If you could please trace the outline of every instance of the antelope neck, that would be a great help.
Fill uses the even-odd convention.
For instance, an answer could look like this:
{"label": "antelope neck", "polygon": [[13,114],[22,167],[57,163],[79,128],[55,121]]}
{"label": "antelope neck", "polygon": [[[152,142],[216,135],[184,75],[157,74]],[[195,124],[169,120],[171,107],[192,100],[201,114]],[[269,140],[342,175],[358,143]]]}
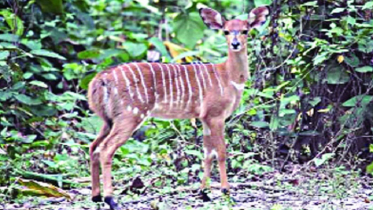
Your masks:
{"label": "antelope neck", "polygon": [[248,48],[244,47],[240,50],[241,51],[235,52],[230,49],[229,48],[228,54],[228,58],[225,64],[226,69],[230,69],[229,74],[231,82],[232,81],[238,84],[244,83],[248,78],[248,62],[247,49]]}

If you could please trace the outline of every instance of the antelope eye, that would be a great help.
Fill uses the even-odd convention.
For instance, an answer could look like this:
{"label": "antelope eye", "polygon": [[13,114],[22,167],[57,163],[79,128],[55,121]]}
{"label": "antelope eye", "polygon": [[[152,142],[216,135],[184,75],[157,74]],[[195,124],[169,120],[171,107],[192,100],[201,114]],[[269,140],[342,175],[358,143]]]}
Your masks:
{"label": "antelope eye", "polygon": [[231,33],[228,31],[224,31],[225,36],[226,35],[229,35]]}
{"label": "antelope eye", "polygon": [[248,30],[244,30],[243,29],[242,34],[246,34],[244,35],[248,34]]}

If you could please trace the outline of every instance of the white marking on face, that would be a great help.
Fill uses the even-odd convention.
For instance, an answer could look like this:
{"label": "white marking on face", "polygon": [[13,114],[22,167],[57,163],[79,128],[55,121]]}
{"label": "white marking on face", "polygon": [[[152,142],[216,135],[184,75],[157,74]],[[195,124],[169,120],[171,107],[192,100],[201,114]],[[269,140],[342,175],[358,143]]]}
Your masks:
{"label": "white marking on face", "polygon": [[140,76],[142,85],[145,93],[146,102],[149,103],[149,100],[147,88],[145,84],[145,82],[142,71],[141,70],[137,63],[134,63],[134,65],[135,65],[138,72]]}
{"label": "white marking on face", "polygon": [[196,82],[198,85],[199,99],[201,103],[203,100],[203,95],[201,86],[199,80],[198,73],[194,65],[192,64],[193,69],[195,73],[195,76]]}
{"label": "white marking on face", "polygon": [[141,114],[140,117],[143,118],[146,116],[143,114]]}
{"label": "white marking on face", "polygon": [[131,89],[130,81],[125,74],[125,72],[123,70],[122,66],[119,66],[121,73],[126,83],[127,87],[127,88],[129,91],[129,93],[132,100],[134,95],[134,94]]}
{"label": "white marking on face", "polygon": [[207,74],[209,81],[210,87],[214,86],[212,85],[212,81],[210,75],[206,66],[206,65],[201,62],[201,64],[204,68],[206,74]]}
{"label": "white marking on face", "polygon": [[170,109],[172,108],[173,100],[173,92],[172,79],[170,67],[168,66],[171,66],[166,64],[166,67],[168,71],[169,79],[170,96],[170,101],[169,106],[170,104]]}
{"label": "white marking on face", "polygon": [[127,65],[127,67],[132,75],[133,79],[133,81],[135,84],[135,86],[137,94],[138,99],[143,103],[144,103],[144,101],[140,92],[139,89],[137,82],[138,80],[135,73],[134,72],[130,66],[130,64],[126,65],[128,64],[124,64],[126,67]]}
{"label": "white marking on face", "polygon": [[218,83],[218,85],[220,89],[221,95],[225,94],[224,93],[224,90],[221,83],[219,74],[218,73],[215,68],[215,65],[214,64],[210,64],[212,65],[212,69],[214,73],[216,79]]}
{"label": "white marking on face", "polygon": [[235,88],[236,89],[239,91],[240,91],[244,90],[245,86],[245,83],[239,84],[233,81],[230,82]]}
{"label": "white marking on face", "polygon": [[188,74],[189,73],[187,68],[185,64],[183,67],[184,67],[184,71],[188,87],[188,99],[187,104],[186,106],[188,107],[192,99],[192,89]]}
{"label": "white marking on face", "polygon": [[146,115],[150,115],[152,113],[148,110],[146,113]]}
{"label": "white marking on face", "polygon": [[184,95],[185,89],[183,78],[182,80],[183,77],[181,73],[180,65],[177,65],[177,68],[180,81],[181,88],[180,103],[183,103],[184,99]]}
{"label": "white marking on face", "polygon": [[135,115],[139,113],[139,110],[136,106],[133,110],[133,114],[135,114]]}
{"label": "white marking on face", "polygon": [[164,92],[164,102],[167,103],[167,93],[166,82],[164,73],[163,68],[161,64],[157,63],[160,68],[162,76],[162,80]]}

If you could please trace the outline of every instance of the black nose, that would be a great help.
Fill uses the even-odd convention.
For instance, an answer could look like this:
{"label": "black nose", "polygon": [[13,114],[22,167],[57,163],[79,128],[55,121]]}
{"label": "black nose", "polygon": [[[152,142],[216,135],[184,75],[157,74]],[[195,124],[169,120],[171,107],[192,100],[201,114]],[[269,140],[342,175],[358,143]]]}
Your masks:
{"label": "black nose", "polygon": [[230,44],[232,45],[234,49],[237,49],[240,45],[240,43],[238,42],[234,42]]}

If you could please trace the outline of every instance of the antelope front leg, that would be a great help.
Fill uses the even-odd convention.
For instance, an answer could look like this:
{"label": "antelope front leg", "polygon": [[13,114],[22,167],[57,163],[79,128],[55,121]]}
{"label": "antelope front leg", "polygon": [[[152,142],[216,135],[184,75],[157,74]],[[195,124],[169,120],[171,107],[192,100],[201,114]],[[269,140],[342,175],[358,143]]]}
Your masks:
{"label": "antelope front leg", "polygon": [[205,157],[204,164],[204,175],[202,181],[201,188],[201,192],[203,200],[206,201],[210,200],[204,191],[206,187],[206,180],[210,177],[211,171],[211,164],[214,156],[216,156],[218,161],[220,176],[221,185],[221,189],[223,193],[227,194],[229,189],[229,184],[227,180],[226,167],[225,168],[226,153],[226,149],[224,139],[224,119],[220,118],[210,119],[202,119],[203,124],[204,134],[204,138],[203,140]]}

